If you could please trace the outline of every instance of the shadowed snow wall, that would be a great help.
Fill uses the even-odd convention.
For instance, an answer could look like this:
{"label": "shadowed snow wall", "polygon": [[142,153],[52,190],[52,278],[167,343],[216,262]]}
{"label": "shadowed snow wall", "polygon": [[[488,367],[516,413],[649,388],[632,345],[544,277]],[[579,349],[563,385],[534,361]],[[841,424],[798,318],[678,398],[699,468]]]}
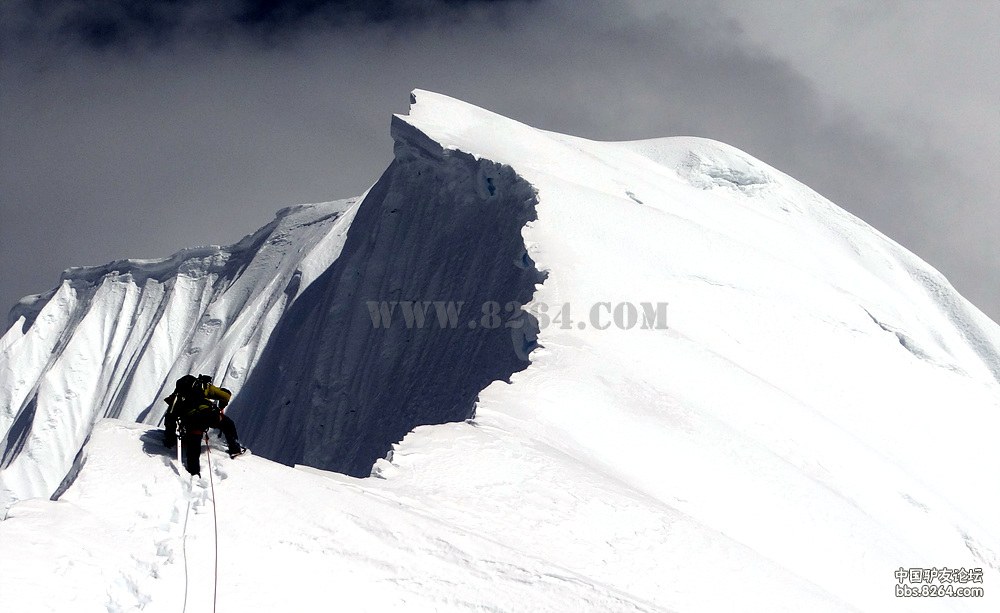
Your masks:
{"label": "shadowed snow wall", "polygon": [[[520,229],[535,217],[535,191],[510,168],[457,151],[445,150],[398,118],[393,124],[395,159],[365,198],[350,229],[341,257],[303,294],[285,316],[230,412],[238,423],[243,440],[261,455],[290,464],[305,464],[358,476],[369,476],[374,460],[385,456],[391,446],[417,425],[461,421],[472,416],[478,392],[494,380],[508,380],[512,373],[524,369],[538,329],[534,319],[522,314],[513,329],[504,306],[527,303],[543,277],[527,254]],[[408,324],[400,305],[394,308],[389,324],[375,325],[371,309],[382,303],[427,305],[425,325]],[[456,321],[441,326],[434,303],[462,304]],[[498,304],[501,320],[484,318],[483,305]]]}

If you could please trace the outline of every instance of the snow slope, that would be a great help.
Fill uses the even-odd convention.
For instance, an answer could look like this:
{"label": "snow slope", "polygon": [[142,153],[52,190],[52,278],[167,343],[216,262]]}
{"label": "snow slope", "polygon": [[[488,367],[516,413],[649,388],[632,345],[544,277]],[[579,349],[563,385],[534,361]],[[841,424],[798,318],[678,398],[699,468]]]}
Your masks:
{"label": "snow slope", "polygon": [[98,267],[70,269],[64,273],[59,287],[45,295],[26,298],[11,311],[12,324],[0,340],[0,507],[3,511],[16,499],[49,495],[59,486],[95,422],[105,416],[158,424],[165,407],[159,400],[178,377],[189,372],[212,374],[217,382],[237,392],[283,311],[338,256],[356,204],[355,200],[284,208],[271,223],[234,246],[191,248],[164,260],[126,260]]}
{"label": "snow slope", "polygon": [[[347,610],[760,611],[994,611],[1000,574],[998,407],[1000,396],[1000,331],[926,263],[788,176],[729,146],[692,137],[605,144],[538,130],[438,94],[417,90],[409,115],[393,118],[396,160],[355,209],[348,236],[276,323],[230,411],[257,454],[363,476],[375,459],[369,480],[294,469],[256,457],[220,461],[215,469],[220,555],[246,562],[220,570],[220,610],[292,610],[331,598]],[[0,525],[0,542],[20,556],[0,555],[0,589],[29,610],[60,610],[70,603],[97,610],[176,609],[184,577],[177,556],[184,510],[195,507],[188,540],[200,569],[191,597],[206,603],[210,497],[200,483],[190,495],[145,428],[112,421],[99,424],[56,501],[20,501]],[[985,598],[895,598],[895,570],[931,567],[982,568]],[[464,305],[455,325],[373,326],[369,301],[456,301]],[[616,325],[610,313],[617,304],[668,303],[668,326]],[[45,558],[92,573],[93,581],[61,580],[65,590],[39,596],[30,590],[50,580]],[[483,303],[524,302],[534,317],[503,312],[502,326],[483,325]],[[76,438],[59,435],[52,457],[77,453]],[[38,465],[56,465],[40,442]]]}
{"label": "snow slope", "polygon": [[[212,453],[213,470],[192,485],[179,477],[169,455],[159,443],[160,431],[115,420],[100,421],[88,444],[76,484],[57,501],[33,500],[16,504],[0,527],[4,550],[20,554],[0,556],[0,586],[6,611],[182,611],[187,597],[187,611],[212,611],[215,554],[212,488],[215,492],[219,549],[218,611],[299,611],[482,610],[484,602],[496,610],[560,611],[575,604],[590,610],[651,611],[655,608],[538,557],[511,549],[491,538],[439,520],[433,508],[401,496],[377,480],[357,480],[337,474],[293,469],[250,455],[231,461],[218,446]],[[453,502],[472,505],[474,500]]]}

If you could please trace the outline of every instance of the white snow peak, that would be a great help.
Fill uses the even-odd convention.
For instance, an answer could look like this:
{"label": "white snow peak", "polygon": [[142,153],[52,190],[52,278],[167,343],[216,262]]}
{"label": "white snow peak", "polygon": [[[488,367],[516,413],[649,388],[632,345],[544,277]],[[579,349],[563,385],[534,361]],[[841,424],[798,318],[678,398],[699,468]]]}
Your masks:
{"label": "white snow peak", "polygon": [[[982,595],[939,597],[934,606],[957,611],[993,611],[1000,597],[999,449],[994,441],[1000,422],[1000,328],[957,294],[939,273],[892,241],[783,173],[727,145],[691,137],[607,144],[541,131],[442,95],[417,90],[409,115],[394,117],[395,161],[359,201],[295,208],[235,247],[191,250],[161,262],[127,262],[66,273],[59,289],[14,309],[15,322],[0,341],[0,490],[7,516],[0,524],[0,591],[15,610],[177,610],[185,583],[201,607],[210,597],[211,507],[220,514],[219,556],[239,563],[221,566],[220,610],[290,610],[335,597],[344,610],[651,611],[899,611],[920,609],[917,598],[896,596],[912,568],[964,569],[982,582],[935,581],[933,589],[982,589]],[[237,392],[231,413],[256,455],[233,460],[213,452],[214,502],[203,480],[190,488],[158,441],[159,400],[177,375],[205,371]],[[195,571],[185,575],[179,553],[186,550]],[[52,590],[51,559],[62,579]]]}

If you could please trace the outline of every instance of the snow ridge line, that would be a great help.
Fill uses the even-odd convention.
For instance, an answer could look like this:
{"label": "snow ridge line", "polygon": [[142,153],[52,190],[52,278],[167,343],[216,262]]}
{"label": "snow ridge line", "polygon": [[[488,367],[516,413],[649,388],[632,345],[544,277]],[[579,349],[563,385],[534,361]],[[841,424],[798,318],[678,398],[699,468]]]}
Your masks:
{"label": "snow ridge line", "polygon": [[[16,500],[50,496],[69,472],[73,458],[96,422],[104,416],[157,424],[165,407],[156,401],[180,374],[203,371],[237,392],[283,312],[339,254],[357,199],[285,208],[275,221],[238,243],[202,260],[182,260],[190,249],[152,265],[145,261],[123,261],[133,272],[112,270],[117,263],[78,271],[82,278],[65,280],[49,296],[27,301],[36,314],[22,319],[0,337],[0,369],[7,384],[0,389],[0,506],[5,509]],[[172,262],[177,269],[160,271],[162,280],[132,273],[149,266],[161,268]]]}
{"label": "snow ridge line", "polygon": [[[299,298],[284,315],[240,395],[236,397],[229,411],[243,424],[243,437],[260,455],[287,464],[302,464],[364,478],[370,475],[373,463],[416,426],[462,421],[473,417],[478,394],[495,380],[509,381],[512,374],[528,367],[528,355],[537,346],[538,320],[524,312],[520,327],[481,325],[485,304],[528,304],[547,275],[534,266],[521,232],[536,216],[537,191],[512,168],[459,150],[445,149],[413,126],[397,118],[393,120],[395,159],[359,206],[340,256]],[[401,321],[386,325],[374,323],[369,304],[432,301],[465,305],[460,318],[451,325],[410,326]]]}
{"label": "snow ridge line", "polygon": [[[302,204],[283,208],[276,212],[274,220],[231,245],[205,245],[184,248],[167,257],[150,259],[128,258],[92,266],[78,266],[65,269],[60,276],[60,286],[64,282],[70,282],[79,289],[89,286],[109,275],[131,275],[141,282],[151,278],[163,281],[181,272],[191,276],[199,276],[216,272],[222,272],[234,257],[257,252],[265,242],[270,239],[284,219],[312,205]],[[8,327],[21,316],[26,316],[25,331],[29,328],[37,315],[58,290],[58,286],[47,292],[24,297],[10,310],[7,323]],[[330,216],[325,217],[290,226],[288,231],[326,221]]]}

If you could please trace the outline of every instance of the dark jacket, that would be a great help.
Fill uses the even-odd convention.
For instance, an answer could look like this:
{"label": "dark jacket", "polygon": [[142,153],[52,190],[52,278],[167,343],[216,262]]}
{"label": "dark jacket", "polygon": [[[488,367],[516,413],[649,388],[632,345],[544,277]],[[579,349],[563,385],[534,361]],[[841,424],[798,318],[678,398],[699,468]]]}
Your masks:
{"label": "dark jacket", "polygon": [[[164,399],[168,406],[168,418],[184,421],[196,417],[203,417],[207,414],[220,412],[227,407],[233,394],[227,389],[219,387],[212,384],[207,384],[202,387],[198,385],[189,385],[186,377],[180,380],[174,392]],[[213,401],[218,401],[217,407]]]}

